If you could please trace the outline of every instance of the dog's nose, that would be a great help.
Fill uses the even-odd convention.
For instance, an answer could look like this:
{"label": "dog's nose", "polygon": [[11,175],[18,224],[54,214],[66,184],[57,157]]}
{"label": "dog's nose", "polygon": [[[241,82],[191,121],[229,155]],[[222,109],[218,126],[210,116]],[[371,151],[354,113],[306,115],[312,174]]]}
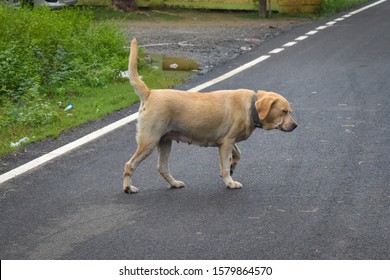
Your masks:
{"label": "dog's nose", "polygon": [[296,125],[298,124],[294,123],[290,125],[287,131],[287,132],[291,132],[298,126]]}

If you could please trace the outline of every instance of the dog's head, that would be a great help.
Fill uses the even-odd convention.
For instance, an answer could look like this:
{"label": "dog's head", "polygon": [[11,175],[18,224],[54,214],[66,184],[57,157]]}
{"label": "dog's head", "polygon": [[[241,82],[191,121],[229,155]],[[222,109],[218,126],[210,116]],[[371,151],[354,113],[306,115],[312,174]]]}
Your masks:
{"label": "dog's head", "polygon": [[282,96],[276,93],[272,92],[258,91],[258,100],[255,104],[256,109],[263,129],[269,130],[274,129],[278,129],[285,132],[291,132],[298,126],[294,120],[291,115],[292,111],[289,102]]}

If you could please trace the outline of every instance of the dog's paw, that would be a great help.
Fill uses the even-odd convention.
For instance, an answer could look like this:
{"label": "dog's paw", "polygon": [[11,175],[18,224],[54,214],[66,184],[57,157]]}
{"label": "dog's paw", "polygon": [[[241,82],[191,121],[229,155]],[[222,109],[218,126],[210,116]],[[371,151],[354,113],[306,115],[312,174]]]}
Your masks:
{"label": "dog's paw", "polygon": [[170,188],[181,188],[185,187],[185,183],[181,181],[176,181],[172,184],[171,184]]}
{"label": "dog's paw", "polygon": [[227,186],[230,190],[231,189],[239,189],[243,187],[243,186],[240,182],[234,181],[230,182],[227,184]]}
{"label": "dog's paw", "polygon": [[127,193],[135,193],[139,192],[138,188],[137,188],[133,186],[125,186],[124,188],[124,192]]}

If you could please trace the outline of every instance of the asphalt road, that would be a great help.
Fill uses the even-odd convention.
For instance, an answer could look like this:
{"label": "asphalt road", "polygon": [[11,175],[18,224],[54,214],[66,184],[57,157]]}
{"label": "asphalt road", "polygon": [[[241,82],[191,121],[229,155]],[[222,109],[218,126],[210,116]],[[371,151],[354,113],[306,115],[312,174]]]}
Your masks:
{"label": "asphalt road", "polygon": [[[390,153],[389,149],[390,129],[389,107],[390,103],[390,2],[385,2],[334,24],[270,57],[259,64],[207,89],[247,88],[272,90],[283,94],[292,104],[298,127],[293,133],[255,131],[249,140],[239,144],[243,156],[233,177],[244,184],[241,190],[228,190],[219,176],[218,151],[214,148],[201,148],[184,144],[174,144],[170,162],[173,175],[188,184],[184,189],[170,190],[156,170],[156,152],[142,163],[135,174],[134,184],[141,189],[137,195],[124,194],[122,190],[122,173],[124,164],[135,150],[135,123],[130,124],[29,172],[0,185],[0,259],[390,259]],[[331,20],[327,19],[302,26],[265,43],[258,48],[181,87],[189,88],[211,79],[284,45]]]}

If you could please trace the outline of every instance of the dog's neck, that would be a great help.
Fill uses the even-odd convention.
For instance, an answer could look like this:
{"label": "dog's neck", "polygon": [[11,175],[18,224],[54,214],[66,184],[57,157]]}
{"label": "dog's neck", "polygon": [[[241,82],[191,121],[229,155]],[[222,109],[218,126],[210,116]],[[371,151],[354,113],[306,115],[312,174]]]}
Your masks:
{"label": "dog's neck", "polygon": [[262,125],[258,116],[258,113],[256,109],[255,103],[257,102],[257,97],[255,92],[252,97],[251,108],[251,118],[254,126],[258,128],[262,128]]}

